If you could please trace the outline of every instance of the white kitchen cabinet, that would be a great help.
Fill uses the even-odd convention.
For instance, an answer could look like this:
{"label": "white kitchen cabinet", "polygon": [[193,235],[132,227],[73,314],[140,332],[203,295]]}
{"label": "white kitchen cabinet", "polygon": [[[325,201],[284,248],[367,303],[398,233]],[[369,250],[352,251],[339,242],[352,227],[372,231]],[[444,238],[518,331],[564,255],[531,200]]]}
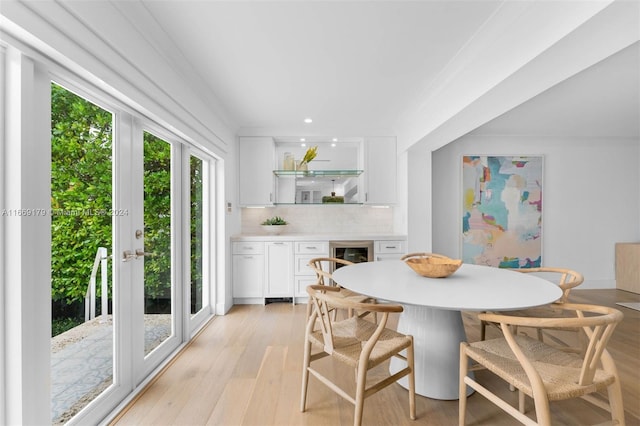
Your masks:
{"label": "white kitchen cabinet", "polygon": [[[279,236],[270,241],[261,237],[257,241],[250,239],[232,240],[232,254],[233,262],[232,275],[234,304],[262,304],[268,299],[291,299],[293,303],[305,303],[308,297],[306,287],[317,282],[315,272],[307,265],[312,258],[330,257],[330,243],[328,239],[314,240],[304,240],[282,241]],[[373,239],[374,260],[399,259],[406,251],[406,240],[401,235],[392,239]],[[328,264],[322,266],[328,271]]]}
{"label": "white kitchen cabinet", "polygon": [[304,298],[308,297],[305,287],[316,283],[317,279],[314,271],[308,265],[309,261],[314,258],[329,256],[329,241],[304,241],[295,243],[295,253],[294,260],[295,274],[294,278],[295,282],[295,298]]}
{"label": "white kitchen cabinet", "polygon": [[383,205],[395,204],[397,201],[397,160],[396,137],[372,137],[365,139],[364,146],[365,161],[363,177],[365,181],[364,204]]}
{"label": "white kitchen cabinet", "polygon": [[405,245],[405,241],[401,240],[379,240],[374,242],[374,261],[392,260],[396,260],[403,256],[406,252]]}
{"label": "white kitchen cabinet", "polygon": [[275,144],[272,137],[240,137],[238,154],[239,162],[239,206],[258,206],[273,205],[275,201],[273,168],[275,168]]}
{"label": "white kitchen cabinet", "polygon": [[264,298],[293,298],[294,294],[293,242],[267,242],[265,243]]}
{"label": "white kitchen cabinet", "polygon": [[264,243],[260,242],[233,242],[232,247],[233,266],[232,267],[233,295],[235,303],[254,303],[259,299],[263,299],[264,276],[265,267],[264,256]]}

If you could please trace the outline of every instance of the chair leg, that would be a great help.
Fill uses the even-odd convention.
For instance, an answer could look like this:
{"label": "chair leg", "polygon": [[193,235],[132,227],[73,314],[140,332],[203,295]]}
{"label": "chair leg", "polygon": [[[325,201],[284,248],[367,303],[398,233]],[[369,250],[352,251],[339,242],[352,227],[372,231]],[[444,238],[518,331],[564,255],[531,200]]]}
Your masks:
{"label": "chair leg", "polygon": [[607,387],[608,396],[609,402],[611,409],[612,423],[623,426],[625,425],[625,421],[623,404],[623,400],[620,383],[618,377],[616,381]]}
{"label": "chair leg", "polygon": [[414,351],[413,336],[410,336],[411,344],[406,350],[407,358],[407,363],[412,372],[408,375],[409,389],[409,397],[410,419],[415,420],[416,418],[415,393],[415,372]]}
{"label": "chair leg", "polygon": [[519,389],[518,392],[518,397],[519,401],[518,402],[519,412],[524,414],[525,412],[525,393],[523,392]]}
{"label": "chair leg", "polygon": [[311,315],[312,307],[312,302],[310,298],[307,304],[306,311],[306,320],[308,320]]}
{"label": "chair leg", "polygon": [[467,394],[466,389],[467,387],[464,380],[468,373],[468,359],[465,350],[467,343],[463,342],[460,345],[460,355],[459,378],[459,426],[464,426],[466,418]]}
{"label": "chair leg", "polygon": [[362,422],[365,395],[366,375],[366,366],[359,365],[356,373],[357,377],[356,388],[355,407],[354,414],[354,426],[361,426]]}
{"label": "chair leg", "polygon": [[535,413],[538,425],[543,426],[551,426],[551,419],[549,403],[548,397],[544,388],[539,388],[534,385],[533,388],[533,397],[535,409]]}
{"label": "chair leg", "polygon": [[480,340],[483,341],[485,340],[486,336],[486,327],[487,325],[485,321],[480,321]]}
{"label": "chair leg", "polygon": [[310,342],[305,342],[303,363],[302,382],[301,394],[300,409],[301,412],[304,412],[306,408],[306,400],[308,387],[309,375],[309,371],[308,369],[310,365],[311,349],[312,346]]}

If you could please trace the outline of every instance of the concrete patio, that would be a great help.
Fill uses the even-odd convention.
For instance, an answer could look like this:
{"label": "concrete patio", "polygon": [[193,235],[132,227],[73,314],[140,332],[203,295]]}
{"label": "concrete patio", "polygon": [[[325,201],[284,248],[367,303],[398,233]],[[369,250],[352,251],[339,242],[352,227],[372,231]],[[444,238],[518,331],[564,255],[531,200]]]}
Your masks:
{"label": "concrete patio", "polygon": [[[112,318],[109,314],[106,319],[98,318],[88,321],[51,339],[51,414],[52,424],[64,424],[103,391],[111,385],[113,374],[113,325]],[[145,315],[145,354],[150,352],[171,334],[171,315]]]}

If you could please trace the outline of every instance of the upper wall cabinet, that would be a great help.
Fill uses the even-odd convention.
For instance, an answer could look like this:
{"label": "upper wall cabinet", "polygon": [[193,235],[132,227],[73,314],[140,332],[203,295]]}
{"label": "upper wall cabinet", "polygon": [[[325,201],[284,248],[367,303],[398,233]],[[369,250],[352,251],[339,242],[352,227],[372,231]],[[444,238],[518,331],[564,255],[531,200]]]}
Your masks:
{"label": "upper wall cabinet", "polygon": [[371,137],[364,140],[365,165],[364,168],[365,185],[364,204],[380,205],[396,204],[397,200],[397,162],[396,137]]}
{"label": "upper wall cabinet", "polygon": [[275,201],[273,168],[275,164],[275,146],[274,139],[270,137],[240,137],[238,153],[239,161],[239,206],[262,206],[273,205]]}

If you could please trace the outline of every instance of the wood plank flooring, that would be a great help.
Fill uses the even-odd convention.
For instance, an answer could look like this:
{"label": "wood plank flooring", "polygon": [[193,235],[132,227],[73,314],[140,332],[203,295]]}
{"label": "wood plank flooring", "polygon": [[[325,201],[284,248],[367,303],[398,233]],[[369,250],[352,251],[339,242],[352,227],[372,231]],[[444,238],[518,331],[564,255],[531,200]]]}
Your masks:
{"label": "wood plank flooring", "polygon": [[[118,425],[350,425],[353,421],[353,406],[332,392],[314,378],[310,379],[306,413],[299,412],[305,306],[276,303],[265,306],[257,305],[235,305],[227,315],[216,317],[168,367],[111,424]],[[456,425],[458,417],[458,401],[440,401],[417,396],[417,420],[409,420],[407,391],[395,384],[365,400],[363,425]],[[640,312],[618,306],[626,317],[615,332],[608,348],[617,363],[622,382],[627,426],[640,425]],[[580,399],[552,403],[552,417],[555,425],[588,425],[606,422],[611,419],[606,412]],[[477,393],[468,398],[467,425],[513,425],[517,422]],[[639,302],[640,296],[619,290],[574,290],[570,301],[615,306],[615,302]],[[348,390],[354,391],[353,371],[330,359],[324,359],[322,368]],[[517,403],[517,393],[508,391],[508,385],[486,372],[477,372],[476,377],[484,385]],[[468,339],[472,341],[479,339],[479,327],[475,314],[464,312],[463,317]],[[387,363],[371,371],[380,375],[385,374]],[[527,407],[532,417],[533,406],[528,398]],[[488,337],[500,331],[489,328]]]}

